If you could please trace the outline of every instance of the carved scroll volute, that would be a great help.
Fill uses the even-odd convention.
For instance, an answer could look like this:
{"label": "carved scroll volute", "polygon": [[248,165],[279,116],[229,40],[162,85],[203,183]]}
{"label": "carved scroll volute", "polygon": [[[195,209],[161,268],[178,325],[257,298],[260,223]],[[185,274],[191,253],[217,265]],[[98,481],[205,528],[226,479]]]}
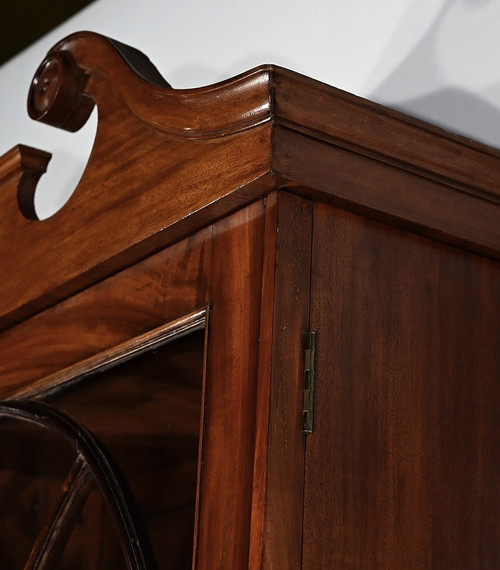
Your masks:
{"label": "carved scroll volute", "polygon": [[74,133],[85,124],[94,106],[94,102],[91,96],[85,92],[85,85],[87,78],[82,70],[77,66],[68,52],[50,52],[35,73],[28,96],[28,112],[31,118]]}
{"label": "carved scroll volute", "polygon": [[272,127],[271,66],[263,66],[221,83],[201,88],[181,90],[172,89],[144,54],[109,38],[89,32],[78,32],[62,40],[51,49],[36,73],[29,95],[29,113],[35,119],[72,132],[82,127],[95,104],[99,111],[96,133],[91,153],[80,181],[66,204],[50,217],[38,223],[33,201],[36,181],[45,168],[48,157],[17,149],[0,161],[1,205],[7,204],[0,226],[0,256],[3,274],[11,276],[0,284],[0,328],[19,322],[188,235],[235,209],[260,197],[274,187],[276,182],[270,171],[270,158]]}
{"label": "carved scroll volute", "polygon": [[[69,36],[54,46],[49,52],[37,70],[32,81],[28,96],[28,113],[32,119],[72,132],[79,130],[86,122],[96,104],[100,107],[106,104],[106,97],[101,94],[108,92],[111,83],[124,91],[121,95],[125,101],[129,95],[133,100],[135,89],[147,91],[155,87],[161,91],[170,87],[146,56],[137,50],[101,35],[89,32],[80,32]],[[104,82],[108,88],[99,89],[98,84]]]}
{"label": "carved scroll volute", "polygon": [[191,138],[214,138],[248,129],[269,120],[271,116],[269,88],[271,67],[264,66],[222,83],[198,89],[175,90],[168,84],[148,58],[141,52],[116,40],[91,32],[78,32],[63,39],[51,49],[35,74],[28,97],[28,111],[32,118],[69,131],[77,130],[84,125],[95,103],[100,109],[99,124],[117,109],[127,110],[145,126],[170,137]]}
{"label": "carved scroll volute", "polygon": [[90,95],[85,92],[85,87],[87,76],[75,63],[70,53],[54,51],[49,53],[36,72],[32,82],[28,97],[28,112],[31,118],[71,132],[79,130],[86,122],[94,107],[94,101]]}

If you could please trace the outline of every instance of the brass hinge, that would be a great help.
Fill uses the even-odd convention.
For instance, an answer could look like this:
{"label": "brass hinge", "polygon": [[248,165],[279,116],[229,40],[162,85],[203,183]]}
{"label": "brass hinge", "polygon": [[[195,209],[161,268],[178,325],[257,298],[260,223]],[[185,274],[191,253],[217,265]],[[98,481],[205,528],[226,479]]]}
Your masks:
{"label": "brass hinge", "polygon": [[307,332],[304,337],[304,367],[303,390],[303,409],[302,413],[303,419],[303,425],[302,429],[304,434],[310,434],[313,432],[314,416],[314,399],[315,377],[316,343],[316,332]]}

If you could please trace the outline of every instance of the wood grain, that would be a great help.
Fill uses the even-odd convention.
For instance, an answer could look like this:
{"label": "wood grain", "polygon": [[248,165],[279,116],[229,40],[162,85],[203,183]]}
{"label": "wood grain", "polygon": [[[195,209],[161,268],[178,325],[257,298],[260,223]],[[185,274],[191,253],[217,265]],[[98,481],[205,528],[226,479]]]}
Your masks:
{"label": "wood grain", "polygon": [[208,275],[210,264],[211,230],[201,232],[87,290],[25,322],[0,334],[0,395],[6,397],[32,382],[64,369],[164,324],[208,304]]}
{"label": "wood grain", "polygon": [[254,490],[254,510],[252,520],[252,548],[249,569],[271,568],[277,570],[301,570],[304,463],[305,440],[302,429],[303,345],[303,337],[309,326],[309,309],[312,220],[312,203],[292,194],[279,192],[274,236],[269,236],[270,242],[266,249],[272,256],[273,283],[264,283],[263,297],[269,296],[273,304],[269,308],[263,304],[262,318],[272,330],[272,340],[261,337],[261,342],[269,342],[270,348],[261,345],[259,376],[260,405],[258,412]]}
{"label": "wood grain", "polygon": [[[102,430],[120,457],[144,458],[156,443],[151,422],[128,418],[137,431],[135,440],[120,431],[131,393],[144,413],[162,417],[163,404],[180,427],[183,415],[191,418],[168,441],[191,442],[189,459],[172,465],[172,478],[189,488],[191,505],[183,516],[184,538],[178,540],[171,517],[168,544],[179,546],[178,566],[185,566],[195,525],[193,569],[202,570],[313,570],[334,568],[405,570],[445,569],[496,570],[499,561],[498,424],[500,356],[500,251],[500,152],[274,66],[263,66],[222,83],[194,90],[172,90],[145,56],[127,46],[96,34],[77,33],[56,44],[40,68],[29,101],[33,117],[73,131],[83,124],[94,103],[100,110],[95,144],[84,175],[69,202],[49,220],[37,221],[33,201],[36,182],[46,168],[49,154],[20,146],[0,158],[0,261],[0,397],[30,394],[86,373],[152,337],[168,323],[201,309],[209,312],[203,387],[168,387],[185,403],[185,415],[174,396],[161,404],[146,403],[149,392],[140,374],[125,379],[122,394],[97,388]],[[304,441],[300,428],[303,335],[311,313],[311,328],[318,331],[318,371],[315,432],[307,440],[304,490]],[[159,487],[165,492],[161,470],[142,472],[139,487],[153,512]],[[4,537],[18,537],[25,550],[29,536],[20,517]],[[71,411],[92,417],[92,406],[76,401]],[[94,536],[83,529],[72,553]],[[87,516],[99,526],[102,513],[99,504]],[[32,487],[51,487],[40,475]],[[0,474],[9,485],[13,475],[8,468]],[[162,541],[163,523],[158,524],[155,541]],[[94,560],[113,560],[103,550]],[[103,541],[110,533],[102,522]],[[25,478],[11,488],[22,489]]]}
{"label": "wood grain", "polygon": [[25,387],[9,395],[8,399],[30,398],[42,399],[64,387],[76,380],[106,369],[150,351],[155,350],[165,344],[206,327],[206,320],[207,308],[186,315],[145,333],[110,348],[49,375],[44,377],[37,381],[31,382]]}
{"label": "wood grain", "polygon": [[[85,106],[85,101],[77,100],[84,94],[95,102],[100,109],[110,106],[102,88],[115,90],[120,98],[120,105],[128,108],[140,121],[156,131],[167,135],[191,139],[222,137],[259,124],[270,119],[269,78],[270,66],[263,66],[221,83],[198,89],[171,89],[167,82],[144,54],[113,39],[91,32],[77,32],[61,40],[48,53],[36,74],[30,91],[29,107],[32,117],[63,128],[60,117],[67,117],[72,103],[75,109]],[[47,83],[39,80],[49,75],[47,67],[61,82],[56,88],[55,81]],[[82,75],[87,79],[75,85]],[[86,118],[80,118],[80,126],[85,122]],[[45,86],[45,93],[41,93],[41,86]],[[74,129],[71,122],[69,131]]]}
{"label": "wood grain", "polygon": [[272,84],[273,90],[273,114],[276,124],[328,143],[334,148],[348,150],[377,161],[459,189],[463,192],[499,201],[500,189],[497,165],[500,154],[499,150],[455,134],[405,114],[314,80],[289,70],[273,66]]}
{"label": "wood grain", "polygon": [[[497,195],[480,195],[459,191],[451,184],[422,176],[415,172],[409,172],[352,150],[343,149],[297,133],[292,130],[278,127],[274,132],[275,153],[273,159],[273,168],[276,174],[283,175],[296,192],[417,233],[495,258],[500,259],[500,201]],[[476,179],[481,168],[477,165],[471,165],[471,179]],[[429,148],[429,155],[434,155],[439,150]],[[414,141],[408,140],[409,147]]]}
{"label": "wood grain", "polygon": [[[149,132],[131,116],[125,117],[116,111],[110,119],[113,125],[122,123],[123,129],[113,129],[117,134],[111,142],[103,129],[98,131],[95,146],[96,157],[92,158],[78,188],[67,205],[52,217],[41,222],[25,220],[20,212],[14,212],[11,218],[20,231],[13,231],[11,223],[0,226],[0,255],[3,272],[12,277],[2,283],[2,316],[0,322],[4,327],[43,309],[190,234],[255,197],[266,192],[270,182],[261,176],[266,172],[270,132],[266,127],[210,142],[204,140],[199,147],[188,142],[182,143],[180,148],[170,140]],[[12,191],[0,195],[0,206],[11,198]],[[127,222],[117,224],[117,219]]]}
{"label": "wood grain", "polygon": [[257,368],[258,378],[256,389],[256,416],[252,498],[250,523],[249,570],[261,567],[264,542],[265,515],[267,496],[267,474],[271,378],[274,321],[275,285],[278,202],[278,191],[267,195],[264,228],[263,274],[262,280],[260,311],[260,325]]}
{"label": "wood grain", "polygon": [[465,568],[472,570],[492,570],[498,567],[500,524],[499,510],[498,426],[500,359],[500,269],[497,263],[319,204],[315,206],[311,327],[318,331],[316,432],[307,441],[304,543],[304,570],[323,568],[418,570],[437,568]]}
{"label": "wood grain", "polygon": [[249,553],[249,530],[251,511],[256,413],[256,403],[261,292],[264,248],[265,205],[260,201],[215,224],[212,251],[210,290],[211,308],[206,385],[202,465],[202,480],[200,492],[200,510],[198,534],[197,570],[212,570],[216,568],[247,568]]}
{"label": "wood grain", "polygon": [[18,169],[8,157],[0,163],[2,223],[0,227],[0,259],[9,278],[0,284],[0,327],[8,327],[99,281],[282,186],[310,198],[326,200],[404,228],[500,259],[499,213],[500,203],[499,152],[276,66],[263,66],[221,83],[198,89],[174,90],[165,83],[146,57],[129,47],[99,35],[81,32],[63,39],[47,54],[30,99],[36,118],[72,130],[84,122],[91,104],[99,107],[99,123],[94,147],[86,171],[68,204],[48,220],[37,222],[33,202],[34,185],[42,170],[31,176],[9,176]]}
{"label": "wood grain", "polygon": [[194,524],[201,429],[205,330],[197,330],[187,335],[172,338],[168,343],[124,361],[114,363],[113,367],[103,366],[93,374],[41,396],[48,399],[52,406],[68,414],[90,430],[105,446],[124,479],[139,513],[158,567],[179,570],[184,570],[192,561]]}
{"label": "wood grain", "polygon": [[12,233],[22,230],[16,220],[20,221],[22,227],[24,220],[19,220],[19,210],[26,219],[32,220],[37,219],[34,207],[34,195],[39,178],[45,173],[51,157],[49,153],[20,144],[15,147],[0,157],[0,185],[7,194],[5,204],[5,209],[2,213],[5,220],[9,220]]}
{"label": "wood grain", "polygon": [[[270,126],[263,123],[269,116],[267,74],[257,73],[202,92],[180,94],[167,87],[151,83],[129,66],[122,56],[131,50],[96,34],[80,33],[60,42],[50,53],[38,72],[30,99],[32,115],[58,126],[74,130],[87,114],[88,100],[99,106],[99,123],[92,153],[83,176],[69,203],[48,220],[37,222],[33,204],[25,191],[21,212],[11,198],[17,191],[18,182],[11,179],[5,192],[0,193],[0,207],[5,213],[5,223],[0,224],[0,256],[3,272],[11,277],[1,284],[0,327],[4,328],[41,310],[188,235],[264,193],[272,186],[269,171]],[[190,135],[201,129],[207,131],[202,140],[194,141]],[[255,112],[259,117],[257,128],[246,129]],[[238,124],[231,126],[231,115]],[[188,120],[189,115],[200,124]]]}

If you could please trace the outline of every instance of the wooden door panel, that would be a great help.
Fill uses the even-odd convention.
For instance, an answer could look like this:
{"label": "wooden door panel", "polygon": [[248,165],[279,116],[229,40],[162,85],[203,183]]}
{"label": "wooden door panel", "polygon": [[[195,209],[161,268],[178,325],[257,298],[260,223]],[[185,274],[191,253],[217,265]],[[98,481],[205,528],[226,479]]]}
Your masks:
{"label": "wooden door panel", "polygon": [[500,266],[495,262],[323,205],[315,206],[311,327],[318,332],[316,432],[307,439],[304,544],[304,570],[333,569],[399,569],[412,570],[464,568],[471,570],[493,570],[499,567],[499,514],[498,412],[500,401]]}

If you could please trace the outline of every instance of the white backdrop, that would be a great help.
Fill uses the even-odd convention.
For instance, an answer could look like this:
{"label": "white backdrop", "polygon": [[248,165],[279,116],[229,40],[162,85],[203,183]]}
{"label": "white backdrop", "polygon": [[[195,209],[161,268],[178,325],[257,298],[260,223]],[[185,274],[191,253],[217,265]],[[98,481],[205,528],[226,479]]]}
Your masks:
{"label": "white backdrop", "polygon": [[48,217],[63,204],[74,189],[85,166],[95,134],[96,114],[79,133],[71,134],[28,120],[25,103],[31,77],[49,48],[62,37],[78,30],[87,29],[110,36],[145,52],[174,88],[195,87],[219,81],[263,63],[276,63],[343,89],[402,110],[500,148],[500,0],[245,0],[98,0],[0,68],[0,91],[3,95],[0,110],[0,155],[19,142],[53,152],[53,158],[38,187],[36,203],[39,216]]}

